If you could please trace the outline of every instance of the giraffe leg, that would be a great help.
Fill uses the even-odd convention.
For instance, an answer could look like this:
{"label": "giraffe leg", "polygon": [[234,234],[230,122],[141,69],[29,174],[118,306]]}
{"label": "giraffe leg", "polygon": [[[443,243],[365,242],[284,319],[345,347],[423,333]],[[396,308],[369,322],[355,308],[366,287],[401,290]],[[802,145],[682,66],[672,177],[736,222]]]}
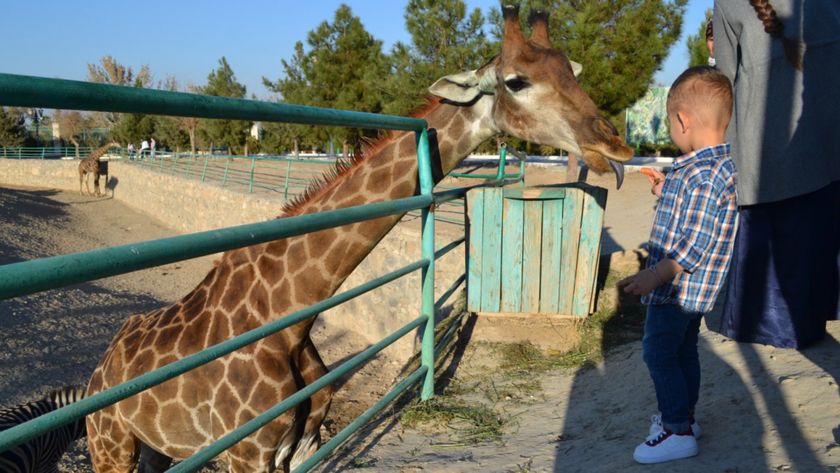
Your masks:
{"label": "giraffe leg", "polygon": [[97,196],[101,196],[101,194],[99,184],[99,180],[100,176],[98,172],[93,172],[94,178],[94,183],[95,195]]}
{"label": "giraffe leg", "polygon": [[141,441],[137,473],[161,473],[166,471],[172,463],[172,458],[156,451]]}
{"label": "giraffe leg", "polygon": [[82,185],[85,175],[85,174],[81,169],[79,172],[79,181],[80,191],[80,195],[84,195],[83,188],[82,190]]}
{"label": "giraffe leg", "polygon": [[89,173],[85,173],[85,175],[84,182],[86,191],[86,195],[92,195],[90,188],[89,181],[89,177],[87,174]]}
{"label": "giraffe leg", "polygon": [[128,473],[132,471],[135,465],[137,458],[136,448],[138,441],[134,435],[126,428],[116,415],[113,406],[101,410],[89,415],[86,420],[88,436],[88,443],[92,464],[96,473]]}
{"label": "giraffe leg", "polygon": [[[334,389],[331,384],[313,394],[310,400],[310,409],[302,435],[289,465],[293,470],[308,458],[313,455],[320,446],[321,441],[320,434],[320,428],[327,415],[331,402]],[[298,364],[301,377],[307,386],[329,372],[308,335],[304,341],[304,346],[300,355]]]}

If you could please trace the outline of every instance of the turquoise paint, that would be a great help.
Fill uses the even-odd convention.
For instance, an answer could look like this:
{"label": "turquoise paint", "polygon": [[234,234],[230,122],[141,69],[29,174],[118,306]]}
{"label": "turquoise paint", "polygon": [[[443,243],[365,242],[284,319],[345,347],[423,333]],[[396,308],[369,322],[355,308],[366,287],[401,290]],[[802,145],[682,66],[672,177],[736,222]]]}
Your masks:
{"label": "turquoise paint", "polygon": [[502,265],[503,271],[501,297],[501,312],[520,312],[521,308],[522,282],[523,276],[522,271],[523,253],[524,201],[516,199],[504,198],[503,203],[502,253]]}
{"label": "turquoise paint", "polygon": [[502,235],[502,209],[501,205],[503,190],[498,188],[484,190],[484,211],[482,245],[483,256],[482,261],[481,282],[482,290],[481,309],[485,312],[499,312],[500,308],[502,257],[501,239]]}
{"label": "turquoise paint", "polygon": [[539,312],[549,314],[559,314],[558,304],[559,300],[559,274],[561,270],[561,246],[563,233],[562,220],[564,199],[544,200],[543,205],[542,228],[542,256],[540,284],[540,299]]}
{"label": "turquoise paint", "polygon": [[522,271],[523,275],[521,311],[525,313],[538,313],[539,309],[542,243],[542,225],[543,201],[539,200],[528,201],[524,209],[524,216],[525,240],[523,244],[523,252]]}
{"label": "turquoise paint", "polygon": [[485,193],[482,188],[468,191],[468,224],[469,240],[467,269],[468,277],[467,281],[468,293],[468,310],[474,312],[480,312],[482,295],[482,269],[483,265],[482,238],[485,233],[484,226],[484,203]]}
{"label": "turquoise paint", "polygon": [[558,309],[559,313],[569,315],[573,314],[573,303],[577,266],[579,237],[582,209],[582,194],[578,192],[570,192],[564,202],[563,225],[564,233],[561,243],[561,261],[559,279],[559,288]]}

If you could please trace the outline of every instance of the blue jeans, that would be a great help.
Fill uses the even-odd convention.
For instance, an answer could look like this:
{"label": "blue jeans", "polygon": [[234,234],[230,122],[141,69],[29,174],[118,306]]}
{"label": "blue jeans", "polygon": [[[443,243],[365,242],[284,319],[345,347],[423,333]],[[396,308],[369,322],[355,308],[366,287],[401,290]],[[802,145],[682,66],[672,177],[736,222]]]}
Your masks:
{"label": "blue jeans", "polygon": [[643,357],[652,378],[664,427],[674,432],[686,432],[689,428],[689,417],[694,414],[694,408],[698,400],[700,381],[700,367],[697,347],[700,322],[703,314],[698,312],[687,312],[676,304],[648,305],[643,341]]}

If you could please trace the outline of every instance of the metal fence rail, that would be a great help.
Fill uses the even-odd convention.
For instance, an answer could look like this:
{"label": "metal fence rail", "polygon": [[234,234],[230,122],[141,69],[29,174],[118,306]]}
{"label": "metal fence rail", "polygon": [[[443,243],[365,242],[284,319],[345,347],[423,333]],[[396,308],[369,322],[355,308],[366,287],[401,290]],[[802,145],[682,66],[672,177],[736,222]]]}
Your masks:
{"label": "metal fence rail", "polygon": [[[0,266],[0,298],[7,298],[158,265],[317,230],[422,208],[422,257],[416,262],[258,328],[53,412],[0,433],[0,452],[217,358],[417,269],[422,270],[421,309],[418,318],[300,391],[183,462],[170,471],[192,471],[237,441],[310,396],[314,392],[412,330],[424,326],[419,368],[384,397],[391,400],[415,381],[422,379],[421,399],[429,399],[434,393],[434,260],[455,247],[454,243],[439,251],[435,251],[433,204],[447,201],[464,195],[466,188],[433,194],[426,121],[420,119],[290,105],[36,77],[0,74],[0,105],[157,114],[211,118],[241,119],[403,130],[416,132],[420,195],[408,198],[164,239]],[[296,472],[308,470],[340,443],[337,436]],[[358,429],[363,422],[354,422],[349,428]],[[380,410],[385,404],[381,401],[375,407]]]}
{"label": "metal fence rail", "polygon": [[[69,147],[25,147],[21,146],[15,147],[4,147],[0,146],[0,157],[4,158],[23,159],[53,159],[67,157],[76,157],[76,148],[71,146]],[[93,147],[80,146],[78,149],[80,158],[88,155],[93,151]]]}

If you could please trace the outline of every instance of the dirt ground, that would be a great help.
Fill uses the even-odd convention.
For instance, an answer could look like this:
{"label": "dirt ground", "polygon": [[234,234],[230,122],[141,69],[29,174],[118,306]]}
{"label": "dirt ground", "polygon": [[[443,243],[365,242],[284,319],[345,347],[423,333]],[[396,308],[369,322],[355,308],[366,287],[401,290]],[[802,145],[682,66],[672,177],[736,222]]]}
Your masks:
{"label": "dirt ground", "polygon": [[[602,363],[578,369],[553,369],[539,373],[536,387],[509,389],[507,394],[482,398],[494,414],[506,420],[499,439],[465,444],[453,428],[404,428],[396,415],[381,418],[372,434],[353,441],[349,449],[321,468],[326,471],[362,468],[367,471],[545,471],[564,472],[669,471],[676,466],[680,471],[729,473],[787,471],[809,472],[840,471],[840,398],[838,392],[840,324],[833,322],[827,341],[802,352],[734,343],[714,332],[714,317],[703,326],[700,350],[705,377],[697,416],[704,429],[700,457],[666,466],[642,467],[632,461],[632,450],[644,437],[649,416],[656,410],[653,390],[641,359],[641,342],[634,341],[613,349]],[[173,302],[193,288],[211,267],[213,257],[206,257],[0,302],[0,331],[5,349],[0,352],[0,405],[6,406],[30,400],[50,389],[70,384],[84,384],[111,337],[125,317]],[[175,233],[151,217],[111,199],[97,199],[54,190],[0,187],[0,264],[169,236]],[[654,202],[642,175],[629,173],[623,189],[614,192],[611,178],[590,177],[590,182],[610,188],[601,252],[637,248],[647,240]],[[389,389],[396,367],[373,364],[362,369],[337,395],[327,427],[331,433]],[[496,379],[499,361],[493,351],[479,345],[463,351],[454,363],[451,383],[483,379],[501,385],[507,381]],[[90,471],[84,449],[76,448],[61,466],[62,471]],[[529,171],[528,185],[555,182],[564,176],[563,170]],[[320,347],[326,359],[337,360],[358,351],[360,347]]]}

